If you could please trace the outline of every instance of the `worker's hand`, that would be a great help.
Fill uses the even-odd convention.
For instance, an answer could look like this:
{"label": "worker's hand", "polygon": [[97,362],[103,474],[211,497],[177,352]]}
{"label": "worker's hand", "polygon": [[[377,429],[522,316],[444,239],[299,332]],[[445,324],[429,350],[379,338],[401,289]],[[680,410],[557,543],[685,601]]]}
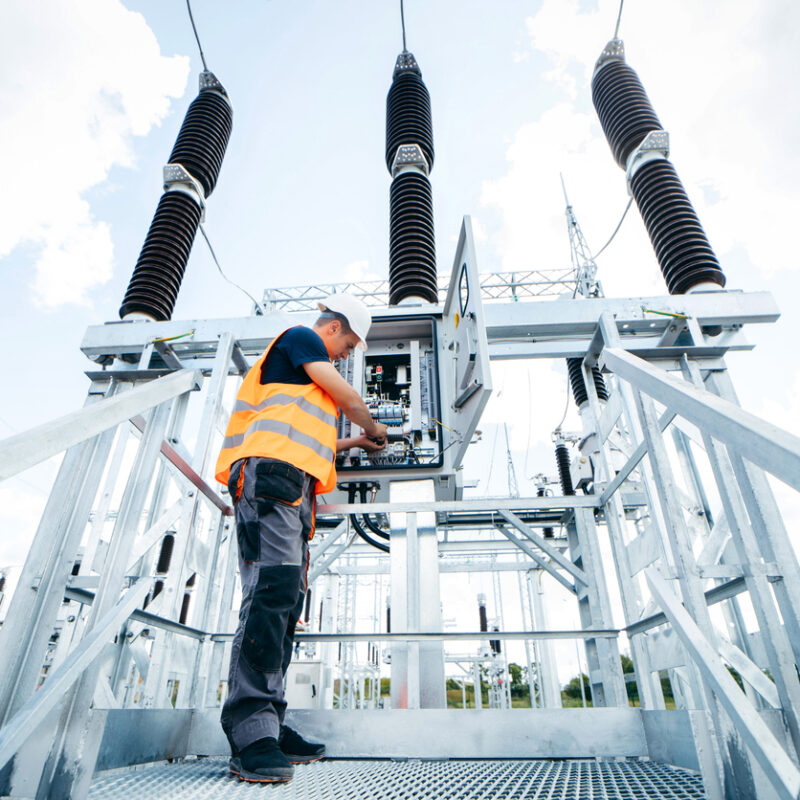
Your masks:
{"label": "worker's hand", "polygon": [[369,437],[363,433],[362,436],[356,438],[355,446],[359,447],[370,453],[379,451],[385,448],[386,444],[386,438],[378,439]]}
{"label": "worker's hand", "polygon": [[368,432],[369,437],[374,440],[386,440],[388,434],[388,430],[386,425],[378,422],[373,422],[373,429]]}

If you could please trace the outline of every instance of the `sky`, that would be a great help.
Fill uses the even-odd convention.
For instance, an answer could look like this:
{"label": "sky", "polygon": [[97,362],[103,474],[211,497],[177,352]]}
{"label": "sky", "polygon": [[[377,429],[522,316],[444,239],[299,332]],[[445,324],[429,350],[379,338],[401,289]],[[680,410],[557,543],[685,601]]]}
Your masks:
{"label": "sky", "polygon": [[[0,274],[3,278],[0,437],[16,434],[81,406],[88,383],[82,372],[92,366],[78,350],[86,326],[114,320],[161,191],[161,171],[197,85],[201,62],[181,0],[6,0],[0,9]],[[192,2],[208,65],[233,99],[234,125],[218,184],[208,204],[206,229],[227,275],[258,297],[266,287],[384,277],[388,272],[388,176],[383,161],[385,97],[402,43],[398,3],[386,0]],[[472,216],[481,271],[562,268],[570,263],[559,172],[590,247],[595,253],[611,235],[628,200],[623,172],[615,165],[591,104],[590,83],[594,62],[615,29],[618,0],[406,0],[408,47],[416,56],[431,95],[436,156],[432,177],[439,270],[448,271],[463,214]],[[671,133],[672,159],[728,278],[729,289],[772,291],[783,313],[779,322],[747,331],[757,350],[728,359],[745,408],[800,434],[800,369],[790,347],[800,322],[798,252],[792,238],[799,210],[800,160],[794,140],[800,121],[795,82],[800,70],[800,6],[787,0],[717,4],[675,0],[669,4],[627,0],[619,33],[664,127]],[[522,493],[533,492],[533,474],[555,474],[550,434],[563,413],[566,391],[563,362],[494,364],[494,393],[481,422],[482,440],[468,457],[466,477],[477,479],[480,494],[504,494],[508,488],[503,423],[508,420],[510,447]],[[666,295],[665,285],[635,206],[597,265],[607,296]],[[57,467],[56,458],[0,485],[0,565],[21,563]],[[250,301],[220,277],[201,239],[194,245],[173,319],[249,314]],[[800,513],[796,496],[778,489],[789,514]],[[564,427],[580,428],[572,407]]]}

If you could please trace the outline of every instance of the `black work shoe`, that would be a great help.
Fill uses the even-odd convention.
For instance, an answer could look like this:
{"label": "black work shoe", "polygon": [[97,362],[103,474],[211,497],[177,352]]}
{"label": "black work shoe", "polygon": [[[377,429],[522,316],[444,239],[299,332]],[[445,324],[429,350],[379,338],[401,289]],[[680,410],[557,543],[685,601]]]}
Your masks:
{"label": "black work shoe", "polygon": [[326,751],[325,744],[307,742],[299,733],[285,725],[281,725],[278,742],[282,752],[292,764],[301,764],[310,763],[324,758]]}
{"label": "black work shoe", "polygon": [[273,736],[259,740],[249,745],[232,757],[229,762],[229,766],[231,773],[238,776],[240,781],[270,783],[277,783],[290,781],[294,774],[294,768],[286,757],[281,751],[277,741]]}

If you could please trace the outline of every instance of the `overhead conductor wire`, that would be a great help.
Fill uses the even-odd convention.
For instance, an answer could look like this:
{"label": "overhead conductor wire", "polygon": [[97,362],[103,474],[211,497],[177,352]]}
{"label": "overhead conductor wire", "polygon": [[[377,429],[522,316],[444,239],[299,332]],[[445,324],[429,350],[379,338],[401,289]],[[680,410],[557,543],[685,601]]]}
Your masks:
{"label": "overhead conductor wire", "polygon": [[212,256],[213,260],[223,279],[241,291],[253,302],[256,315],[263,315],[260,303],[246,290],[227,276],[222,269],[209,239],[202,224],[200,224],[199,228]]}
{"label": "overhead conductor wire", "polygon": [[621,218],[620,219],[610,238],[597,253],[592,256],[592,260],[594,260],[610,245],[620,228],[631,206],[634,197],[630,197]]}
{"label": "overhead conductor wire", "polygon": [[[211,254],[213,260],[223,279],[241,291],[253,302],[256,314],[259,315],[263,313],[260,304],[249,292],[229,278],[224,272],[221,267],[206,231],[201,222],[198,226]],[[186,0],[187,9],[195,38],[197,43],[204,71],[208,71],[207,65],[195,22],[193,16],[190,0]]]}
{"label": "overhead conductor wire", "polygon": [[400,0],[401,24],[402,29],[403,47],[403,53],[407,52],[406,39],[405,21],[404,16],[404,0]]}
{"label": "overhead conductor wire", "polygon": [[614,39],[617,39],[618,37],[619,30],[623,8],[624,0],[620,0],[618,15],[616,23],[614,35]]}
{"label": "overhead conductor wire", "polygon": [[[620,228],[631,206],[634,197],[631,196],[616,227],[608,240],[599,251],[591,256],[592,260],[595,260],[612,242]],[[624,0],[620,0],[620,2],[613,39],[617,39],[619,31],[624,2]],[[562,186],[563,184],[563,177],[562,179]]]}
{"label": "overhead conductor wire", "polygon": [[190,0],[186,0],[188,12],[194,35],[197,42],[204,71],[208,71],[202,47],[194,20],[190,3]]}

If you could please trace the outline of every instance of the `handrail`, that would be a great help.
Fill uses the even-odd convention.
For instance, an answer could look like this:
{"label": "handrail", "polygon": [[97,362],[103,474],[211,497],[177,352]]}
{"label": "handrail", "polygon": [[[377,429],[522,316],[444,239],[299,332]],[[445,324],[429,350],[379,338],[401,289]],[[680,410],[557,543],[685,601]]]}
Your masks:
{"label": "handrail", "polygon": [[767,725],[740,689],[722,662],[715,648],[704,635],[665,580],[653,567],[643,570],[652,593],[704,679],[711,688],[720,704],[730,717],[737,731],[751,751],[778,795],[786,800],[796,800],[800,795],[800,771]]}
{"label": "handrail", "polygon": [[[414,642],[436,640],[455,640],[478,641],[486,639],[529,640],[604,638],[617,638],[621,632],[618,628],[603,629],[530,631],[426,632],[401,632],[383,633],[379,632],[349,633],[297,633],[294,641],[319,642],[362,641],[392,641],[396,640]],[[213,633],[188,626],[140,609],[134,609],[129,615],[131,619],[179,634],[202,640],[207,638],[215,642],[231,641],[234,637],[235,633],[221,632]],[[94,594],[88,590],[68,587],[64,593],[67,598],[90,606],[94,599]]]}
{"label": "handrail", "polygon": [[[162,455],[183,475],[209,500],[226,516],[234,516],[234,510],[224,500],[191,466],[186,460],[181,457],[177,450],[166,441],[162,441],[161,448]],[[129,420],[143,434],[147,423],[139,414]]]}
{"label": "handrail", "polygon": [[0,441],[0,481],[4,480],[131,418],[140,413],[186,392],[198,389],[202,386],[202,375],[200,371],[182,370],[113,396],[105,397],[78,410]]}
{"label": "handrail", "polygon": [[688,420],[750,461],[766,470],[800,491],[800,438],[770,423],[713,393],[672,377],[660,369],[618,347],[605,347],[600,359],[609,370]]}

